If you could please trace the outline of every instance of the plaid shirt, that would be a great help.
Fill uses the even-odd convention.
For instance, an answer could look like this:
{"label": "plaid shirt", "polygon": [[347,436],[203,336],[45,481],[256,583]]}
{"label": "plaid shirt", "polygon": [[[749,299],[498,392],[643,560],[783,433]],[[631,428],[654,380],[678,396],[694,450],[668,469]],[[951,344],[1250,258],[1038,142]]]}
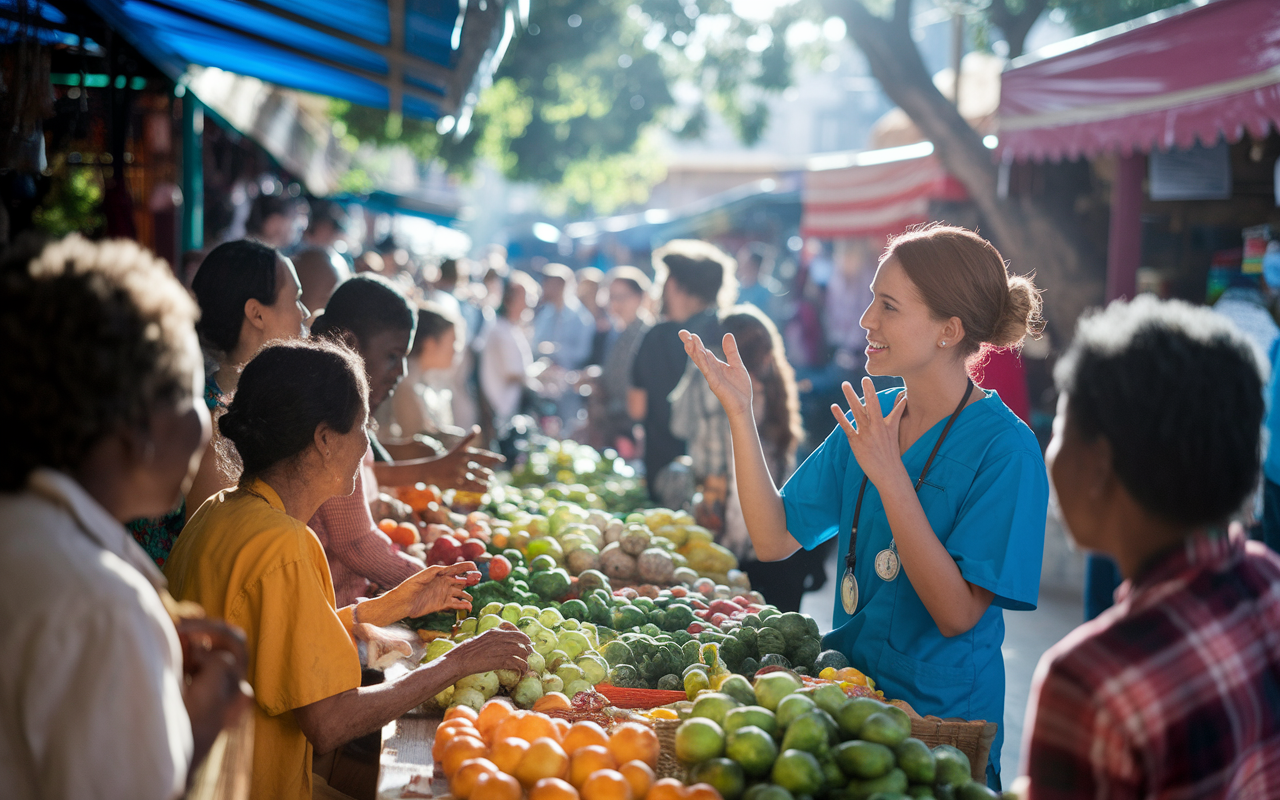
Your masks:
{"label": "plaid shirt", "polygon": [[1030,781],[1029,798],[1280,798],[1280,558],[1259,543],[1220,534],[1192,537],[1135,580],[1128,581],[1117,590],[1117,604],[1095,620],[1076,629],[1041,658],[1028,711],[1022,763]]}

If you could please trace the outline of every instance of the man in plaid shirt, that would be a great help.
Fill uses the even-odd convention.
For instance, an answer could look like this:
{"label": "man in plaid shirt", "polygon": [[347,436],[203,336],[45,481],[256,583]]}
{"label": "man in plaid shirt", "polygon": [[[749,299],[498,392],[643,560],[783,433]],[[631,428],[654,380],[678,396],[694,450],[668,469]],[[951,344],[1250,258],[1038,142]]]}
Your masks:
{"label": "man in plaid shirt", "polygon": [[1125,577],[1113,608],[1081,627],[1044,655],[1037,670],[1027,717],[1023,759],[1028,798],[1280,798],[1280,558],[1257,542],[1246,542],[1238,525],[1227,535],[1217,526],[1244,502],[1257,483],[1263,401],[1260,365],[1247,339],[1207,309],[1141,297],[1082,320],[1076,341],[1058,366],[1059,410],[1046,460],[1064,522],[1077,545],[1113,556]]}

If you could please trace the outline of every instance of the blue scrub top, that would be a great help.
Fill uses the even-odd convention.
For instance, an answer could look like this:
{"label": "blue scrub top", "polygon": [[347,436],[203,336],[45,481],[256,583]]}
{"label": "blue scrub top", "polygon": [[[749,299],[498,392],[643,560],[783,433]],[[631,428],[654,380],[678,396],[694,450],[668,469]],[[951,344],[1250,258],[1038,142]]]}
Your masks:
{"label": "blue scrub top", "polygon": [[[874,678],[886,697],[906,700],[922,715],[996,721],[999,727],[989,763],[998,772],[1004,725],[1005,672],[1001,649],[1004,636],[1003,609],[1034,610],[1037,602],[1048,500],[1048,478],[1040,448],[1031,430],[1006,407],[994,391],[984,391],[986,397],[961,411],[917,493],[932,529],[951,554],[966,581],[994,592],[994,601],[972,630],[950,639],[942,635],[902,569],[894,581],[883,581],[874,570],[875,555],[890,546],[891,533],[878,490],[869,482],[862,507],[857,546],[858,607],[852,617],[844,611],[837,589],[832,632],[824,638],[824,647],[846,653],[852,665]],[[788,531],[808,550],[834,536],[839,536],[839,576],[843,575],[857,495],[863,474],[839,425],[798,469],[782,489]],[[914,483],[947,422],[943,419],[906,451],[903,462]],[[878,393],[883,412],[888,415],[900,388]]]}

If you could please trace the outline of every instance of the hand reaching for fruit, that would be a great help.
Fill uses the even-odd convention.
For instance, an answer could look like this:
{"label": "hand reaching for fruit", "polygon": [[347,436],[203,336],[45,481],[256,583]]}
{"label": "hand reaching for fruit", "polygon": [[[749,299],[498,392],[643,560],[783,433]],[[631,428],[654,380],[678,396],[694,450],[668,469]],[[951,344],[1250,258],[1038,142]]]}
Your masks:
{"label": "hand reaching for fruit", "polygon": [[419,617],[447,610],[471,610],[471,599],[464,589],[478,583],[481,577],[473,562],[465,561],[448,566],[431,566],[412,576],[387,593],[383,598],[394,603],[397,609],[395,619]]}

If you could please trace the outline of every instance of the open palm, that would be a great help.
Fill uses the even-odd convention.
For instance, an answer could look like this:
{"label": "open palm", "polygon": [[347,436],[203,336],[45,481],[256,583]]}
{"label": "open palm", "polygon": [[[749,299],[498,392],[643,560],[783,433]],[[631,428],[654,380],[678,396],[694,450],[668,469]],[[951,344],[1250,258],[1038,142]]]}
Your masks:
{"label": "open palm", "polygon": [[722,343],[727,361],[720,359],[705,347],[700,337],[683,329],[679,334],[685,345],[686,352],[705,378],[710,389],[720,401],[726,412],[731,417],[739,413],[750,413],[752,398],[751,378],[743,362],[732,334],[725,334]]}

